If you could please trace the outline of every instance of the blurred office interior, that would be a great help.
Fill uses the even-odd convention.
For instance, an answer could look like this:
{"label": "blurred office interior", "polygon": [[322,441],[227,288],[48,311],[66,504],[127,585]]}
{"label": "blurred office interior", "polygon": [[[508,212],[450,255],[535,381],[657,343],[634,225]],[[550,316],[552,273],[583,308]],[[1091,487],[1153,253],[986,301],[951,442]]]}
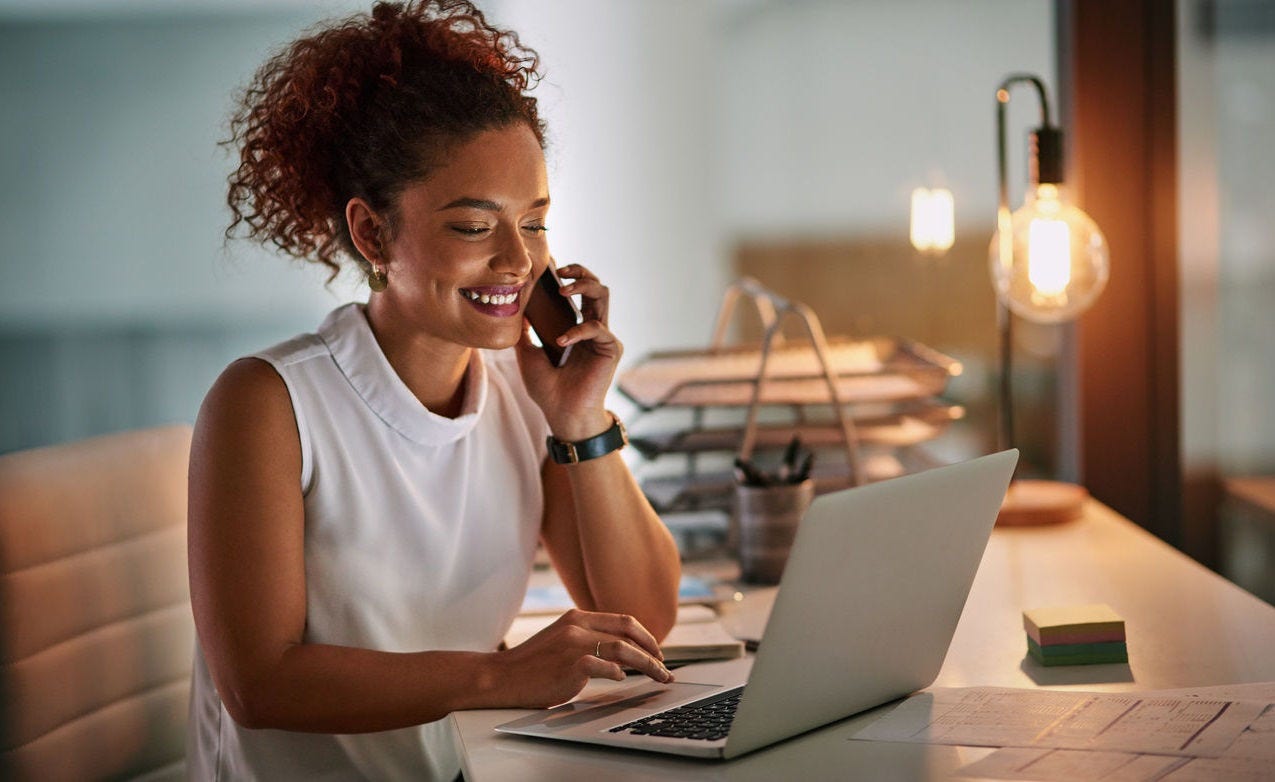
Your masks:
{"label": "blurred office interior", "polygon": [[[965,368],[946,391],[968,414],[933,446],[950,461],[994,447],[995,305],[985,260],[996,208],[994,87],[1010,72],[1036,73],[1051,87],[1066,128],[1070,103],[1059,64],[1068,2],[991,0],[490,0],[481,6],[540,52],[545,78],[537,89],[550,128],[551,241],[556,257],[592,266],[614,291],[612,325],[626,343],[626,367],[653,350],[705,345],[726,283],[745,273],[814,307],[830,333],[914,338],[959,360]],[[366,9],[364,3],[296,0],[0,0],[0,253],[0,453],[195,417],[204,391],[229,360],[315,326],[338,303],[367,296],[365,286],[345,276],[325,286],[324,275],[241,240],[223,241],[231,152],[220,147],[235,92],[269,53],[318,20]],[[1226,479],[1275,474],[1275,306],[1275,190],[1275,77],[1275,24],[1269,6],[1253,0],[1180,0],[1159,5],[1173,21],[1176,86],[1177,257],[1159,259],[1176,269],[1177,363],[1159,379],[1177,398],[1176,451],[1181,486],[1170,523],[1116,508],[1201,560],[1272,600],[1272,519],[1227,499]],[[1039,473],[1085,482],[1088,477],[1077,433],[1080,405],[1102,406],[1104,398],[1078,398],[1075,365],[1078,326],[1021,327],[1017,339],[1022,447]],[[956,244],[941,258],[918,255],[907,242],[911,190],[939,186],[953,191]],[[1036,107],[1024,99],[1010,115],[1012,199],[1022,198],[1026,131],[1037,122]]]}

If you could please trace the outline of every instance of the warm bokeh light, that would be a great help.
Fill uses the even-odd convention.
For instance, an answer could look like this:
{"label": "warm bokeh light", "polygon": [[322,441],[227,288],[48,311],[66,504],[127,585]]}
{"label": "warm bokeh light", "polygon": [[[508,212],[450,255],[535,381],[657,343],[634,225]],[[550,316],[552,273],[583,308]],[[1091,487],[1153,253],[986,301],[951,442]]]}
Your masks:
{"label": "warm bokeh light", "polygon": [[912,191],[911,204],[910,239],[915,249],[925,254],[938,256],[947,252],[954,244],[954,200],[951,192],[943,188],[917,188]]}
{"label": "warm bokeh light", "polygon": [[1029,231],[1028,258],[1028,276],[1037,293],[1045,300],[1049,297],[1055,297],[1063,292],[1070,281],[1070,245],[1067,226],[1060,220],[1038,219],[1031,220]]}
{"label": "warm bokeh light", "polygon": [[[1091,305],[1105,287],[1109,273],[1109,254],[1105,238],[1090,217],[1067,201],[1062,187],[1054,184],[1040,184],[1029,193],[1023,206],[1011,215],[1002,215],[998,223],[1001,227],[991,241],[990,262],[995,289],[1000,300],[1020,317],[1039,323],[1057,323],[1074,318]],[[1002,233],[1006,233],[1010,241],[1002,241]]]}

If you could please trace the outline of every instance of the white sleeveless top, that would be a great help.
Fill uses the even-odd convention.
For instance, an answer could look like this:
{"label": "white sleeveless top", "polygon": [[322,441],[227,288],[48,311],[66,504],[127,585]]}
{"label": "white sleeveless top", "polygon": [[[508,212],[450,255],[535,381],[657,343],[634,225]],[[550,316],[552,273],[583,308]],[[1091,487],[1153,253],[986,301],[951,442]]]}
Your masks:
{"label": "white sleeveless top", "polygon": [[[540,472],[548,423],[526,392],[512,351],[475,351],[466,375],[462,414],[452,420],[427,411],[395,373],[374,339],[361,304],[348,304],[330,313],[316,334],[303,335],[256,355],[276,368],[288,388],[300,435],[304,502],[307,609],[305,641],[401,652],[432,650],[495,651],[518,609],[527,584],[544,508]],[[460,770],[444,720],[406,729],[359,735],[332,735],[244,729],[224,710],[198,645],[195,652],[187,763],[192,780],[453,780]]]}

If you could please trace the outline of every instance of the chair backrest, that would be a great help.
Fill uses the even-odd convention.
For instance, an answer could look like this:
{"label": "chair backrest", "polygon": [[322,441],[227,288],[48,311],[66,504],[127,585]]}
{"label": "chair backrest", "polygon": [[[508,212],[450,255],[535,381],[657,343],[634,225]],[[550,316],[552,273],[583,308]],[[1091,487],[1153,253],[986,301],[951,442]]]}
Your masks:
{"label": "chair backrest", "polygon": [[122,433],[0,456],[0,778],[52,780],[182,776],[191,660],[194,640],[186,567],[186,488],[191,432],[187,425]]}

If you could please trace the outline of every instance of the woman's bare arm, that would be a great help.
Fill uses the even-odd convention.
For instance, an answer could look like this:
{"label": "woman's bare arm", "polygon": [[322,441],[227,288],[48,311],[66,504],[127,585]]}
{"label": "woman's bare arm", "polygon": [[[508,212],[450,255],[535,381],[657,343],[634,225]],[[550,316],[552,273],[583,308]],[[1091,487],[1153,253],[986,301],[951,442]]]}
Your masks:
{"label": "woman's bare arm", "polygon": [[567,466],[547,462],[542,470],[546,510],[542,537],[553,563],[577,605],[591,610],[630,614],[640,621],[656,638],[664,638],[676,620],[677,591],[680,574],[680,558],[671,534],[650,506],[618,451],[600,458]]}
{"label": "woman's bare arm", "polygon": [[[546,503],[541,538],[577,606],[632,615],[661,640],[675,623],[681,559],[671,535],[654,511],[619,453],[570,465],[545,464],[541,471]],[[591,271],[575,263],[558,268],[561,276],[572,281],[561,288],[561,296],[580,295],[583,321],[567,330],[558,340],[559,346],[575,345],[567,364],[554,368],[525,333],[518,347],[519,362],[529,392],[544,413],[553,435],[563,441],[578,441],[599,434],[612,425],[611,417],[602,406],[624,348],[608,326],[610,291]]]}
{"label": "woman's bare arm", "polygon": [[[436,651],[402,653],[305,643],[306,597],[300,443],[286,386],[267,363],[248,358],[231,365],[217,381],[201,409],[192,446],[188,518],[191,597],[199,639],[219,694],[233,719],[248,727],[339,733],[378,731],[436,720],[457,709],[505,706],[543,706],[568,700],[593,676],[619,676],[620,665],[638,668],[663,681],[668,675],[649,653],[658,653],[653,639],[626,625],[622,617],[576,612],[516,649],[499,653]],[[619,635],[631,640],[608,662],[593,656],[599,641]]]}

